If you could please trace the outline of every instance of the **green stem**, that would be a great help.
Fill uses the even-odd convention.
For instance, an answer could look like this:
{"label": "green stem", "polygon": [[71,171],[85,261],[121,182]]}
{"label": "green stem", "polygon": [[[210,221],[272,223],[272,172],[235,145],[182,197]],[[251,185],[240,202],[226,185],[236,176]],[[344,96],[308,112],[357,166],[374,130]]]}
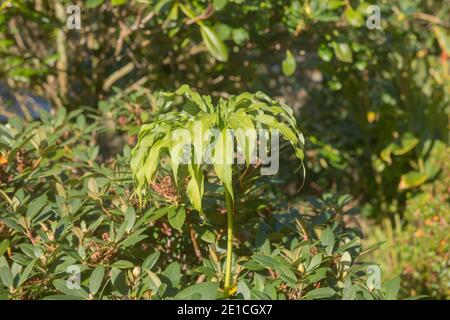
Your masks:
{"label": "green stem", "polygon": [[227,252],[226,265],[225,276],[224,289],[225,297],[229,297],[230,284],[231,278],[232,257],[233,245],[233,202],[230,193],[225,189],[225,196],[227,211]]}

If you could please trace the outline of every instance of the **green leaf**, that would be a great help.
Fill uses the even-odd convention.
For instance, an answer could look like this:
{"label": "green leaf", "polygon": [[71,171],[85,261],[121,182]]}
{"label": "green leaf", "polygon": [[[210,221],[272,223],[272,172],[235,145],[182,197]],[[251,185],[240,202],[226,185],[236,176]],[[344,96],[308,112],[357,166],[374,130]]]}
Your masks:
{"label": "green leaf", "polygon": [[280,264],[275,265],[275,269],[279,274],[281,279],[285,281],[287,284],[293,288],[297,287],[296,286],[297,278],[295,275],[295,274],[287,265],[279,263]]}
{"label": "green leaf", "polygon": [[324,44],[323,44],[319,47],[318,52],[318,54],[321,59],[326,62],[332,61],[331,60],[333,56],[333,52],[330,49],[329,47]]}
{"label": "green leaf", "polygon": [[134,266],[135,265],[131,262],[126,260],[119,260],[115,262],[111,265],[111,267],[119,269],[124,269],[133,268]]}
{"label": "green leaf", "polygon": [[218,283],[212,282],[205,282],[203,283],[196,284],[185,289],[179,292],[175,297],[176,299],[185,300],[195,299],[195,300],[199,299],[206,300],[212,300],[216,299],[217,294],[219,287]]}
{"label": "green leaf", "polygon": [[4,239],[0,245],[0,256],[2,256],[7,250],[10,244],[10,243],[9,239],[5,239],[5,241]]}
{"label": "green leaf", "polygon": [[333,288],[329,287],[325,287],[321,288],[316,288],[308,292],[303,298],[306,299],[319,299],[330,298],[334,296],[336,292],[335,291]]}
{"label": "green leaf", "polygon": [[175,183],[178,187],[178,171],[181,160],[183,156],[183,147],[180,145],[184,144],[182,140],[185,137],[178,136],[178,139],[174,139],[172,135],[172,143],[169,149],[171,164],[171,166],[174,178]]}
{"label": "green leaf", "polygon": [[171,205],[171,206],[164,207],[157,210],[148,218],[147,223],[154,221],[159,219],[165,215],[176,209],[176,207],[175,205]]}
{"label": "green leaf", "polygon": [[418,138],[414,137],[412,133],[407,132],[403,135],[399,141],[396,141],[395,146],[392,151],[393,154],[399,156],[403,155],[407,153],[416,147],[419,142]]}
{"label": "green leaf", "polygon": [[178,230],[181,230],[182,225],[183,226],[186,216],[185,208],[183,207],[182,207],[178,210],[174,210],[170,212],[169,213],[168,215],[169,223],[172,227]]}
{"label": "green leaf", "polygon": [[200,25],[202,38],[207,48],[213,57],[222,62],[226,62],[228,59],[228,50],[226,46],[212,29],[204,25]]}
{"label": "green leaf", "polygon": [[385,296],[386,301],[387,300],[396,300],[400,287],[400,277],[399,279],[398,277],[391,280],[387,281],[382,284],[382,290]]}
{"label": "green leaf", "polygon": [[216,237],[215,233],[207,229],[206,229],[202,232],[201,237],[201,239],[206,242],[213,244],[215,244],[216,240]]}
{"label": "green leaf", "polygon": [[391,154],[398,156],[404,155],[414,149],[419,142],[419,139],[415,137],[412,133],[406,132],[398,139],[388,144],[380,153],[380,158],[391,165],[392,163]]}
{"label": "green leaf", "polygon": [[36,260],[34,260],[30,263],[29,263],[20,275],[19,279],[18,286],[19,287],[24,283],[27,281],[30,276],[36,262]]}
{"label": "green leaf", "polygon": [[322,253],[318,253],[312,257],[310,262],[306,270],[307,271],[311,271],[313,270],[321,264],[322,260]]}
{"label": "green leaf", "polygon": [[325,247],[328,254],[331,254],[335,243],[335,237],[333,232],[330,227],[327,227],[327,228],[323,230],[320,236],[320,240],[322,245]]}
{"label": "green leaf", "polygon": [[296,69],[296,63],[295,58],[290,50],[287,50],[286,52],[286,56],[282,63],[282,70],[285,76],[290,76],[294,74]]}
{"label": "green leaf", "polygon": [[419,186],[426,182],[428,178],[428,174],[424,172],[412,171],[405,174],[403,174],[400,179],[399,186],[398,185],[399,190],[404,190],[414,188]]}
{"label": "green leaf", "polygon": [[53,281],[53,283],[54,287],[58,290],[69,296],[76,296],[85,299],[89,299],[89,294],[82,288],[76,288],[70,289],[67,284],[67,280],[59,279],[57,279]]}
{"label": "green leaf", "polygon": [[100,6],[102,3],[103,5],[104,0],[87,0],[85,3],[86,7],[89,8],[94,8]]}
{"label": "green leaf", "polygon": [[161,281],[159,277],[153,272],[149,270],[144,270],[147,272],[150,282],[150,286],[151,286],[155,287],[152,289],[156,290],[160,287],[162,282]]}
{"label": "green leaf", "polygon": [[131,231],[135,224],[136,218],[136,214],[135,209],[131,206],[129,206],[125,214],[125,222],[127,225],[126,229],[129,233]]}
{"label": "green leaf", "polygon": [[269,268],[274,269],[275,267],[279,262],[274,258],[270,256],[267,256],[259,254],[254,254],[252,257],[252,259],[260,264],[266,268]]}
{"label": "green leaf", "polygon": [[257,133],[255,129],[254,124],[251,117],[245,113],[245,112],[242,108],[236,112],[230,115],[228,120],[229,124],[234,131],[235,137],[238,145],[241,149],[244,154],[245,159],[247,166],[249,166],[256,149]]}
{"label": "green leaf", "polygon": [[105,275],[105,269],[103,266],[99,266],[94,269],[89,279],[89,289],[91,294],[95,295],[98,291],[100,289],[103,279]]}
{"label": "green leaf", "polygon": [[357,296],[356,296],[359,289],[360,288],[356,285],[351,285],[351,286],[344,288],[343,296],[342,299],[345,300],[355,300]]}
{"label": "green leaf", "polygon": [[255,118],[255,120],[260,122],[270,127],[271,128],[278,129],[286,140],[287,140],[292,143],[290,144],[296,145],[298,141],[298,138],[291,128],[290,128],[284,123],[280,122],[273,116],[265,114],[258,114]]}
{"label": "green leaf", "polygon": [[232,38],[234,42],[238,45],[242,45],[244,43],[249,40],[249,35],[247,31],[243,28],[236,28],[232,30]]}
{"label": "green leaf", "polygon": [[265,269],[265,267],[258,263],[253,261],[248,261],[244,263],[243,264],[242,266],[247,269],[255,271],[260,271]]}
{"label": "green leaf", "polygon": [[346,43],[341,43],[333,42],[332,45],[335,54],[338,60],[349,63],[353,62],[353,58],[352,53],[350,46]]}
{"label": "green leaf", "polygon": [[213,162],[214,170],[217,176],[227,189],[231,196],[234,202],[234,196],[232,182],[232,165],[234,152],[234,148],[232,136],[229,130],[223,129],[218,139],[213,152]]}
{"label": "green leaf", "polygon": [[147,159],[146,159],[143,167],[145,174],[146,179],[148,183],[149,183],[153,182],[154,178],[159,162],[160,151],[169,145],[169,141],[164,139],[163,139],[154,143],[149,152],[148,155]]}
{"label": "green leaf", "polygon": [[251,298],[251,288],[247,281],[246,281],[242,279],[240,280],[239,280],[237,288],[237,293],[242,295],[245,301],[246,300],[250,300]]}
{"label": "green leaf", "polygon": [[127,0],[111,0],[111,4],[114,6],[118,6],[126,4]]}
{"label": "green leaf", "polygon": [[216,11],[219,11],[225,7],[228,2],[228,0],[213,0],[213,6]]}
{"label": "green leaf", "polygon": [[202,199],[204,191],[204,177],[203,172],[199,165],[189,164],[188,168],[191,178],[187,186],[186,191],[189,198],[194,208],[199,211],[200,214],[203,214],[202,203]]}
{"label": "green leaf", "polygon": [[280,122],[273,116],[265,114],[258,114],[255,118],[255,120],[262,123],[266,125],[272,129],[276,129],[280,131],[283,137],[290,142],[294,149],[296,155],[298,159],[303,160],[304,156],[303,154],[302,147],[304,142],[303,137],[294,127],[294,130],[296,130],[296,134],[289,126],[282,122]]}
{"label": "green leaf", "polygon": [[87,186],[89,191],[93,193],[98,193],[99,190],[97,182],[94,178],[90,178],[88,181]]}
{"label": "green leaf", "polygon": [[120,243],[120,246],[123,248],[131,247],[132,246],[148,237],[148,235],[138,234],[133,234],[126,237],[125,236],[125,240]]}
{"label": "green leaf", "polygon": [[352,26],[357,27],[362,27],[360,26],[364,25],[364,18],[362,14],[350,7],[347,7],[347,8],[344,12],[345,17],[348,23]]}
{"label": "green leaf", "polygon": [[113,286],[120,294],[125,296],[129,294],[130,289],[127,283],[126,277],[127,277],[125,272],[116,268],[112,268],[110,273],[110,277],[111,283]]}
{"label": "green leaf", "polygon": [[222,23],[217,23],[214,28],[219,38],[223,41],[229,39],[232,33],[232,29],[231,27],[227,25]]}
{"label": "green leaf", "polygon": [[0,278],[5,286],[10,289],[13,288],[14,284],[14,278],[12,273],[9,267],[8,266],[4,266],[0,268]]}
{"label": "green leaf", "polygon": [[[212,105],[209,105],[202,97],[199,93],[192,90],[189,86],[185,84],[175,91],[176,94],[184,96],[189,100],[195,103],[201,110],[205,112],[209,112],[213,111]],[[209,114],[208,116],[214,116],[213,114]]]}
{"label": "green leaf", "polygon": [[178,286],[179,283],[181,278],[181,269],[179,264],[177,263],[179,262],[173,262],[164,270],[163,275],[165,276],[170,280],[173,286]]}
{"label": "green leaf", "polygon": [[142,264],[142,268],[144,269],[151,270],[156,263],[160,256],[160,252],[158,250],[147,257]]}

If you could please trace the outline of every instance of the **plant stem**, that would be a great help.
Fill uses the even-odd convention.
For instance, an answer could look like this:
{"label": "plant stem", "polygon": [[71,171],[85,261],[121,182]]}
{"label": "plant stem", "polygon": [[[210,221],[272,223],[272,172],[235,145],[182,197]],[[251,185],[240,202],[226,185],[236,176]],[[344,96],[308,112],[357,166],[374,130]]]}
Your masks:
{"label": "plant stem", "polygon": [[226,262],[225,279],[224,288],[225,298],[229,297],[230,284],[231,276],[232,258],[233,244],[233,204],[231,196],[228,190],[227,191],[225,187],[225,196],[227,211],[227,255]]}

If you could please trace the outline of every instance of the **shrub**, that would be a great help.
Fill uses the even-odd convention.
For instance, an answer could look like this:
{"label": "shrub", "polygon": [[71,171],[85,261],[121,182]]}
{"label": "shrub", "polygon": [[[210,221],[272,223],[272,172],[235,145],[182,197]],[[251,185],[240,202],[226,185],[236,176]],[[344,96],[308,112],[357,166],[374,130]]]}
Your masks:
{"label": "shrub", "polygon": [[[43,113],[42,120],[23,127],[15,118],[1,128],[1,172],[8,180],[1,180],[0,227],[0,294],[2,298],[23,299],[127,299],[192,298],[214,299],[224,297],[218,287],[224,280],[226,245],[224,234],[223,200],[218,199],[217,203],[205,202],[205,212],[209,212],[207,221],[202,221],[188,214],[184,226],[175,218],[178,212],[157,189],[146,195],[146,204],[141,209],[133,191],[133,180],[127,168],[130,160],[130,148],[125,146],[124,153],[100,163],[95,139],[106,130],[101,124],[108,113],[105,105],[103,115],[74,111],[67,114],[63,108],[53,120]],[[260,201],[255,212],[252,202],[242,207],[239,223],[235,225],[233,275],[230,298],[295,299],[336,298],[380,298],[384,295],[368,289],[365,284],[365,265],[357,263],[357,258],[360,253],[358,235],[344,226],[336,213],[317,207],[318,215],[306,215],[293,211],[284,212],[282,202],[276,205],[265,196],[261,199],[255,196],[267,187],[267,179],[254,182],[253,198]],[[218,190],[209,183],[206,190]],[[81,278],[77,288],[77,271]]]}

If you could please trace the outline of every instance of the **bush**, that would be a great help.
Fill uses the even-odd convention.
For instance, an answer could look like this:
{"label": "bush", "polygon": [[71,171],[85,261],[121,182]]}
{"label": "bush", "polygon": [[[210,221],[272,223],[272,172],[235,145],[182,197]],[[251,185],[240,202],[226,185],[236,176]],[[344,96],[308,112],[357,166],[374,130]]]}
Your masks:
{"label": "bush", "polygon": [[[67,113],[62,108],[54,119],[42,113],[42,121],[23,126],[16,118],[1,127],[1,163],[2,185],[0,209],[0,257],[1,298],[26,299],[134,299],[191,298],[213,299],[223,297],[219,287],[224,280],[225,251],[226,245],[220,220],[223,216],[219,213],[213,228],[201,224],[198,216],[192,213],[186,215],[186,224],[177,226],[170,218],[176,211],[156,189],[154,197],[141,209],[138,203],[130,173],[127,168],[130,158],[130,148],[126,145],[123,153],[102,161],[98,151],[97,139],[108,130],[101,124],[115,106],[112,102],[103,108],[103,114],[75,111]],[[384,298],[387,291],[368,290],[365,278],[366,265],[356,261],[361,251],[358,233],[346,227],[342,220],[344,202],[341,197],[336,199],[340,209],[330,210],[331,206],[322,207],[321,200],[315,200],[316,207],[306,215],[292,209],[287,212],[282,209],[284,205],[266,201],[258,204],[257,215],[253,214],[236,224],[235,253],[233,257],[233,285],[230,289],[231,298],[296,299],[343,298]],[[72,291],[68,279],[74,287],[77,283],[75,272],[80,272],[80,287]],[[251,202],[241,212],[253,211]],[[217,210],[223,210],[223,203],[217,203]],[[261,189],[268,186],[261,182]]]}

